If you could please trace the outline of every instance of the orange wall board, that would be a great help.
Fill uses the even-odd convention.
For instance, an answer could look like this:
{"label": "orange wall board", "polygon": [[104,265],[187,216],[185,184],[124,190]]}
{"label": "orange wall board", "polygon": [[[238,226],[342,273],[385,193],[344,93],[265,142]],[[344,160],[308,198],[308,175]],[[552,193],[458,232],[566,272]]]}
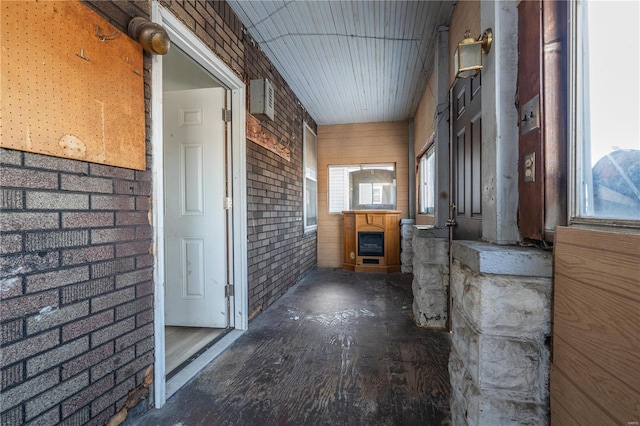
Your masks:
{"label": "orange wall board", "polygon": [[117,30],[85,5],[76,1],[3,1],[0,6],[2,15],[1,30],[2,58],[0,100],[0,147],[141,170],[145,169],[145,124],[143,58],[141,46],[126,35]]}

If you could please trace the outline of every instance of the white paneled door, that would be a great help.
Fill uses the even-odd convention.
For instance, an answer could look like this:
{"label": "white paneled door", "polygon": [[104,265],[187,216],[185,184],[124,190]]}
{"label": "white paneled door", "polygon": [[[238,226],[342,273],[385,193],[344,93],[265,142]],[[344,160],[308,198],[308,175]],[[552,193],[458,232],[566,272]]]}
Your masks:
{"label": "white paneled door", "polygon": [[225,289],[227,276],[226,213],[224,208],[225,186],[225,127],[222,117],[225,95],[224,88],[201,89],[165,92],[163,97],[164,111],[164,120],[165,250],[165,325],[225,328],[228,324],[227,301],[225,297]]}

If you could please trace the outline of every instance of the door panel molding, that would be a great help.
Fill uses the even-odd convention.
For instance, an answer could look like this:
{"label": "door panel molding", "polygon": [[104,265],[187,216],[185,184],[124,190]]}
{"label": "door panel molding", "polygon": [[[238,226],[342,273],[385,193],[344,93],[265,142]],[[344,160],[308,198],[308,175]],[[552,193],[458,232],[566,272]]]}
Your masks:
{"label": "door panel molding", "polygon": [[181,196],[181,213],[183,216],[194,215],[202,216],[205,214],[204,191],[204,185],[201,184],[203,172],[203,142],[199,143],[181,143],[180,152],[180,161],[182,169],[181,174],[180,190]]}
{"label": "door panel molding", "polygon": [[481,165],[482,147],[482,122],[481,99],[480,76],[470,79],[459,79],[454,86],[453,91],[456,95],[455,104],[455,113],[452,122],[453,133],[455,137],[453,143],[452,156],[450,165],[453,182],[452,189],[453,193],[451,199],[455,201],[454,218],[456,224],[453,229],[453,239],[478,240],[482,237],[482,169]]}
{"label": "door panel molding", "polygon": [[205,262],[205,243],[204,238],[181,238],[181,263],[185,266],[182,270],[182,298],[186,300],[204,300],[206,295],[205,282],[206,277],[204,268]]}

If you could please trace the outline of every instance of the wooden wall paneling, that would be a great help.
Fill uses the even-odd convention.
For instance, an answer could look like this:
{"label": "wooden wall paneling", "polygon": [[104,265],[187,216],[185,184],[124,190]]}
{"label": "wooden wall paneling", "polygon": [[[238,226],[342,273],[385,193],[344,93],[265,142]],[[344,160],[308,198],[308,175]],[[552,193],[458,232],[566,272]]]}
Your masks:
{"label": "wooden wall paneling", "polygon": [[551,415],[551,424],[559,426],[610,425],[616,424],[615,420],[602,410],[601,406],[594,403],[592,399],[588,398],[582,390],[576,387],[574,383],[563,373],[556,368],[552,366],[552,374],[554,378],[550,385],[551,399],[550,403]]}
{"label": "wooden wall paneling", "polygon": [[[344,159],[349,158],[356,162],[353,164],[364,163],[371,163],[380,162],[380,158],[384,158],[389,156],[393,156],[397,151],[393,147],[382,144],[378,145],[374,144],[369,144],[362,146],[351,146],[337,147],[326,150],[322,153],[337,160],[344,161]],[[359,159],[359,161],[355,161],[355,159]],[[336,163],[332,163],[334,166]]]}
{"label": "wooden wall paneling", "polygon": [[348,124],[318,126],[318,194],[322,194],[318,199],[318,267],[341,267],[343,259],[343,223],[341,214],[329,214],[327,201],[328,193],[327,171],[329,165],[392,162],[396,164],[396,172],[397,210],[401,211],[401,218],[408,218],[408,146],[409,140],[408,121],[395,122]]}
{"label": "wooden wall paneling", "polygon": [[435,81],[435,75],[433,72],[430,77],[415,114],[414,121],[414,151],[417,155],[422,151],[424,151],[429,140],[435,130],[435,121],[434,119],[436,104],[434,89]]}
{"label": "wooden wall paneling", "polygon": [[574,280],[588,284],[633,300],[640,300],[640,263],[638,259],[640,255],[640,245],[639,236],[625,234],[596,231],[587,231],[583,229],[560,227],[561,233],[555,237],[555,244],[560,246],[556,252],[554,260],[556,273],[562,277],[570,276]]}
{"label": "wooden wall paneling", "polygon": [[[638,235],[618,232],[609,232],[573,227],[561,227],[562,233],[555,238],[556,243],[592,249],[602,252],[602,254],[621,255],[626,255],[634,258],[640,254],[638,243]],[[635,263],[627,266],[631,267],[638,267]]]}
{"label": "wooden wall paneling", "polygon": [[142,50],[138,43],[116,29],[85,5],[78,1],[16,2],[2,2],[2,41],[1,102],[2,118],[0,146],[7,148],[142,170],[145,170],[145,112]]}
{"label": "wooden wall paneling", "polygon": [[551,418],[553,424],[562,424],[567,415],[580,424],[624,424],[640,419],[640,323],[636,317],[640,309],[640,235],[607,232],[575,228],[558,227],[555,236],[554,269],[553,342],[551,384]]}
{"label": "wooden wall paneling", "polygon": [[[565,279],[554,289],[555,295],[554,335],[575,349],[576,353],[586,357],[621,382],[632,387],[638,384],[640,343],[637,322],[630,321],[628,316],[639,303],[573,280]],[[599,401],[604,401],[607,396],[601,395]],[[594,374],[590,370],[588,375]],[[636,374],[629,374],[634,370]],[[580,380],[577,376],[574,380]]]}
{"label": "wooden wall paneling", "polygon": [[[550,409],[551,415],[554,419],[554,424],[565,426],[579,426],[579,424],[570,414],[558,401],[556,398],[552,397],[550,399]],[[556,394],[558,393],[556,390]]]}
{"label": "wooden wall paneling", "polygon": [[[598,403],[603,407],[604,411],[612,413],[628,413],[628,408],[640,402],[640,390],[633,388],[614,377],[604,368],[580,352],[558,335],[554,340],[554,366],[574,381],[580,389],[592,389],[594,394],[602,395],[603,397],[598,399]],[[617,417],[618,422],[623,424],[629,420]]]}

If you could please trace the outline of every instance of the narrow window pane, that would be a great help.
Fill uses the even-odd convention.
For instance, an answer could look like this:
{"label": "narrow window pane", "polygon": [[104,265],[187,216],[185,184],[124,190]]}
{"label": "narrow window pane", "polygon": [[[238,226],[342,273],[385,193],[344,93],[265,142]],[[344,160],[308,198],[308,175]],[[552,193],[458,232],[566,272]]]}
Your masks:
{"label": "narrow window pane", "polygon": [[380,164],[331,165],[328,169],[328,186],[329,190],[328,199],[329,213],[339,213],[346,210],[365,210],[369,209],[396,210],[396,186],[395,163]]}
{"label": "narrow window pane", "polygon": [[419,213],[424,214],[434,214],[435,208],[435,152],[433,148],[430,148],[421,158],[419,165]]}
{"label": "narrow window pane", "polygon": [[372,192],[373,190],[373,185],[370,183],[360,183],[359,186],[359,203],[362,204],[372,204],[373,202]]}
{"label": "narrow window pane", "polygon": [[577,94],[578,118],[577,122],[578,188],[578,216],[608,219],[640,220],[640,146],[639,117],[640,81],[638,77],[640,36],[638,30],[639,3],[623,1],[589,1],[580,3],[578,8],[577,61]]}
{"label": "narrow window pane", "polygon": [[304,211],[303,215],[305,232],[317,229],[318,218],[317,215],[317,137],[306,123],[304,123],[303,155],[304,167],[304,178],[303,182],[304,190],[304,198],[303,202],[304,207]]}
{"label": "narrow window pane", "polygon": [[317,225],[317,182],[311,179],[306,178],[306,226],[310,226]]}

